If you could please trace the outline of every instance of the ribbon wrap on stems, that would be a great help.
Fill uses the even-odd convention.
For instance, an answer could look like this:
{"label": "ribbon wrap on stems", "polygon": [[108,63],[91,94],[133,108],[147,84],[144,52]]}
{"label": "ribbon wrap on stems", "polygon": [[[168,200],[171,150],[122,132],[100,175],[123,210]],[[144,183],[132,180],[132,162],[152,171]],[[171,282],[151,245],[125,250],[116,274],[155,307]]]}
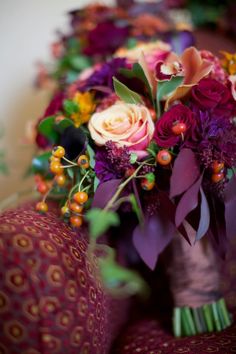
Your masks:
{"label": "ribbon wrap on stems", "polygon": [[219,289],[219,262],[211,244],[206,237],[198,241],[194,245],[195,232],[188,223],[185,226],[188,230],[192,244],[192,246],[188,244],[184,238],[178,233],[174,238],[167,252],[165,261],[167,274],[169,278],[170,286],[174,304],[173,321],[173,329],[175,336],[179,337],[187,335],[188,336],[206,332],[219,331],[227,327],[232,323],[226,306]]}

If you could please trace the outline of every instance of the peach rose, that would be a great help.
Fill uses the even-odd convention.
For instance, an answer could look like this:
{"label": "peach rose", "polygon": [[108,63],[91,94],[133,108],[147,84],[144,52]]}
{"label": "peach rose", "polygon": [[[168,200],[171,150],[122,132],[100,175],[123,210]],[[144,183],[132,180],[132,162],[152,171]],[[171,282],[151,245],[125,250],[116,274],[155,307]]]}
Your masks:
{"label": "peach rose", "polygon": [[144,105],[129,104],[119,101],[119,102],[101,112],[94,113],[89,122],[88,127],[92,138],[98,146],[102,146],[109,141],[113,141],[118,147],[127,146],[130,151],[136,153],[140,159],[141,158],[147,155],[146,149],[148,146],[154,134],[154,124],[149,110]]}

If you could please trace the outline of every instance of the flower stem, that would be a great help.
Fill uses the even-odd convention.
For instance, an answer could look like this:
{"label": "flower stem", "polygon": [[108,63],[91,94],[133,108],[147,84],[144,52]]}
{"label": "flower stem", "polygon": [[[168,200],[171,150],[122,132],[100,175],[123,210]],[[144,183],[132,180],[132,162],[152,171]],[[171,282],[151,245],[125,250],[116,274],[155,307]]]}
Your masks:
{"label": "flower stem", "polygon": [[[145,166],[146,161],[144,161],[134,172],[133,174],[122,183],[119,186],[116,192],[110,200],[109,200],[104,209],[104,211],[107,211],[112,208],[113,205],[116,200],[119,196],[123,190],[132,179],[136,177],[138,172],[140,171],[143,166],[144,164]],[[148,159],[147,161],[149,161]]]}

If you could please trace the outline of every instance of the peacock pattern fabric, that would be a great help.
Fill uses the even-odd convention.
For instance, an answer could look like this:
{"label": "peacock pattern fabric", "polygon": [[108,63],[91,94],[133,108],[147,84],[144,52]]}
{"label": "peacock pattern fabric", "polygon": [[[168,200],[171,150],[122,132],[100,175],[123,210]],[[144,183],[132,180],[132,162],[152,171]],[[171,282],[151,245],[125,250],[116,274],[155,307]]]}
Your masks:
{"label": "peacock pattern fabric", "polygon": [[59,219],[54,206],[47,215],[38,215],[35,209],[34,203],[28,203],[16,209],[5,212],[0,219],[0,340],[0,353],[4,354],[77,353],[95,353],[100,354],[107,353],[114,337],[126,317],[128,301],[124,300],[117,301],[105,294],[98,276],[96,258],[90,259],[86,253],[88,242],[85,229],[76,232]]}

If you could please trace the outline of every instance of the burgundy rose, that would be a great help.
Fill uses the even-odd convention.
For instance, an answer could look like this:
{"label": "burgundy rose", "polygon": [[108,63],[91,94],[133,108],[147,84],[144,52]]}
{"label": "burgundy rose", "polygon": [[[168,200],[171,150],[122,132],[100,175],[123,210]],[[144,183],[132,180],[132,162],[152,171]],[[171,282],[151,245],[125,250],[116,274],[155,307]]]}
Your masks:
{"label": "burgundy rose", "polygon": [[179,143],[184,135],[185,138],[194,128],[195,124],[194,114],[188,107],[181,104],[173,105],[170,110],[163,114],[163,115],[156,124],[154,138],[157,144],[161,147],[168,148],[173,146]]}
{"label": "burgundy rose", "polygon": [[192,88],[192,92],[191,93],[192,97],[192,101],[200,107],[198,108],[210,110],[211,109],[216,109],[226,105],[231,99],[231,94],[227,86],[226,86],[214,79],[208,78],[204,79],[202,79],[198,84]]}

